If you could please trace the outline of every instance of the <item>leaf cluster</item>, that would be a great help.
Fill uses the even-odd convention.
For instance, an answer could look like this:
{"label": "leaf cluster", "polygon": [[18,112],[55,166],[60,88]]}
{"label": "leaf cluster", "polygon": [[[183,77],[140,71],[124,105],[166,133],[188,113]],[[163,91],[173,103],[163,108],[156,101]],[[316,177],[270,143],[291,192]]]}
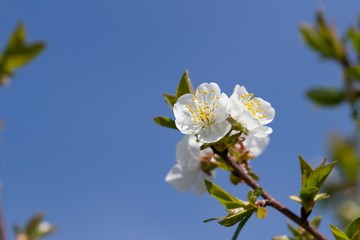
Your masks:
{"label": "leaf cluster", "polygon": [[301,172],[301,180],[302,184],[299,196],[290,196],[291,199],[298,202],[302,204],[303,209],[305,210],[305,214],[310,213],[315,204],[316,201],[324,199],[330,196],[324,193],[319,193],[320,189],[335,165],[335,163],[325,164],[326,160],[323,161],[317,168],[313,169],[311,165],[307,162],[300,156],[299,157],[300,166]]}
{"label": "leaf cluster", "polygon": [[223,226],[228,227],[232,226],[238,223],[237,231],[236,229],[233,239],[236,239],[240,232],[242,228],[254,213],[256,213],[256,216],[261,219],[266,218],[267,214],[266,208],[257,204],[256,203],[258,197],[262,194],[263,190],[261,187],[255,190],[251,190],[248,194],[248,201],[244,201],[237,198],[227,192],[217,185],[209,181],[205,180],[206,187],[210,195],[219,201],[219,203],[223,205],[228,213],[228,216],[213,218],[203,221],[208,222],[213,220],[217,220],[219,224]]}

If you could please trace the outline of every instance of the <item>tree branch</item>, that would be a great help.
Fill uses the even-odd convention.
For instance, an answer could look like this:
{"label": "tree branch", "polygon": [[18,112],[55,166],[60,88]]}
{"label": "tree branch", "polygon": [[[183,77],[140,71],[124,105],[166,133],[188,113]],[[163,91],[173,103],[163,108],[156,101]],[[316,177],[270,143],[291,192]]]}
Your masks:
{"label": "tree branch", "polygon": [[[327,240],[327,238],[323,235],[315,228],[310,225],[306,219],[303,219],[294,213],[274,198],[266,191],[264,190],[261,196],[266,200],[268,205],[274,208],[306,230],[309,233],[317,240]],[[248,175],[246,171],[234,161],[228,157],[228,151],[226,150],[222,152],[218,151],[215,147],[212,147],[213,152],[221,157],[225,161],[227,165],[231,166],[233,168],[233,172],[244,181],[247,185],[253,189],[256,189],[261,187],[252,177]]]}

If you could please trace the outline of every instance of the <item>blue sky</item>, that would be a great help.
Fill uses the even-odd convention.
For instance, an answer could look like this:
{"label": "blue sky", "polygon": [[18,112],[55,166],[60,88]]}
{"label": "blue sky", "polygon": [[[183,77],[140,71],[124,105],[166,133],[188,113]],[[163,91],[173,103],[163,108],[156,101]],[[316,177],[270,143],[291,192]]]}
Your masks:
{"label": "blue sky", "polygon": [[[179,193],[164,182],[164,177],[175,161],[175,146],[182,136],[178,131],[157,127],[151,119],[156,115],[172,115],[162,97],[163,92],[173,93],[183,72],[188,69],[194,85],[214,81],[230,96],[236,84],[245,85],[248,90],[272,103],[276,111],[275,121],[270,125],[274,130],[268,150],[253,162],[254,169],[261,177],[260,183],[273,195],[296,212],[300,206],[287,199],[289,195],[296,194],[300,186],[300,176],[297,161],[299,152],[315,165],[326,155],[327,140],[331,132],[352,132],[348,109],[344,106],[336,110],[322,110],[315,107],[303,97],[307,88],[324,85],[341,86],[339,69],[335,64],[323,62],[303,45],[298,33],[300,23],[313,20],[316,9],[323,6],[330,21],[343,30],[355,20],[360,11],[360,4],[357,0],[301,1],[277,0],[273,1],[195,0],[170,1],[166,0],[120,0],[36,1],[10,0],[2,3],[0,18],[0,46],[4,46],[6,40],[19,21],[23,21],[27,27],[30,40],[45,40],[48,48],[36,61],[19,71],[9,86],[0,90],[0,116],[6,127],[2,132],[0,176],[3,185],[2,196],[8,230],[15,223],[22,223],[37,211],[45,212],[48,220],[58,226],[58,233],[48,239],[128,240],[230,239],[235,229],[221,227],[215,223],[202,224],[202,220],[225,214],[224,208],[209,196],[198,197],[191,193]],[[271,209],[266,220],[251,219],[241,235],[241,239],[270,239],[273,235],[289,233],[286,227],[287,219]],[[245,196],[248,190],[246,186],[235,187],[228,183],[228,175],[219,173],[216,182],[237,196]],[[323,232],[330,236],[327,224],[331,221],[330,212],[322,226]]]}

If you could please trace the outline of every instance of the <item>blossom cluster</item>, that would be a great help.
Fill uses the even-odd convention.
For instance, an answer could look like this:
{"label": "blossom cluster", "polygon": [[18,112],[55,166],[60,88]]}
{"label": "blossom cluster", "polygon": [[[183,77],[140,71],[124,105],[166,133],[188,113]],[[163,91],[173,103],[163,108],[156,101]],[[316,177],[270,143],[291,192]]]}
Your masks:
{"label": "blossom cluster", "polygon": [[194,189],[197,194],[201,194],[205,192],[204,179],[213,180],[215,173],[216,160],[210,147],[200,151],[200,146],[204,144],[215,144],[223,139],[224,137],[233,135],[240,132],[239,125],[243,132],[239,137],[239,141],[244,149],[250,156],[255,157],[262,153],[269,141],[268,135],[272,133],[272,129],[266,125],[274,119],[275,111],[271,104],[261,98],[255,97],[253,93],[248,93],[244,86],[236,85],[230,98],[224,93],[222,93],[218,85],[213,83],[204,83],[199,86],[194,93],[188,93],[179,97],[173,107],[176,127],[186,136],[177,144],[176,155],[177,162],[166,177],[166,181],[171,184],[177,189],[181,191],[189,191],[194,185]]}

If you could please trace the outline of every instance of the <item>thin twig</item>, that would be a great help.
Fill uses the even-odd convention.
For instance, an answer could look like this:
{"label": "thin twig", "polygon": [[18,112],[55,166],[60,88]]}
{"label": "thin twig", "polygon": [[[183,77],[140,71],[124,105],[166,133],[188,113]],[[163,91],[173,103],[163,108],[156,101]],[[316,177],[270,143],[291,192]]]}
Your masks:
{"label": "thin twig", "polygon": [[[267,191],[263,190],[263,191],[261,196],[266,200],[268,205],[274,208],[306,230],[309,233],[317,240],[327,240],[327,238],[323,235],[315,228],[310,225],[307,220],[304,220],[300,217],[287,208],[282,204],[270,195]],[[233,168],[233,172],[244,181],[247,185],[253,189],[256,189],[261,187],[252,177],[247,174],[245,170],[234,161],[228,157],[227,150],[222,152],[219,151],[212,147],[214,153],[219,155],[226,163]]]}

